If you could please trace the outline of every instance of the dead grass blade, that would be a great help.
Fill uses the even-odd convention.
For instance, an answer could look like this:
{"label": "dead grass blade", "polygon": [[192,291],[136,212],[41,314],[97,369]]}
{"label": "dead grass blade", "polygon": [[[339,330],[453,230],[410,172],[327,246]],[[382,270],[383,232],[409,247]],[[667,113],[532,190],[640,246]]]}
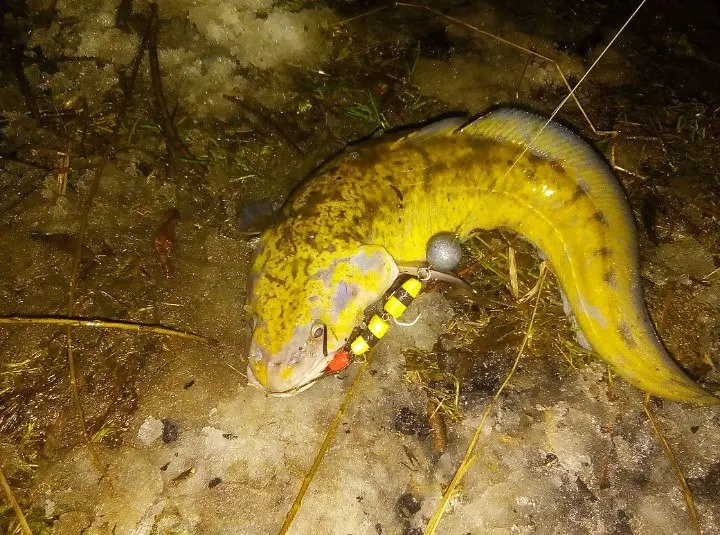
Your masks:
{"label": "dead grass blade", "polygon": [[218,344],[217,340],[187,331],[174,329],[163,326],[113,320],[108,320],[92,318],[72,317],[42,316],[0,316],[0,324],[25,325],[38,324],[61,325],[71,327],[79,327],[77,326],[100,328],[126,330],[130,331],[152,333],[162,335],[178,337],[202,343],[213,346]]}
{"label": "dead grass blade", "polygon": [[19,504],[7,480],[1,466],[0,468],[0,482],[7,501],[12,508],[15,514],[21,528],[23,535],[34,535]]}
{"label": "dead grass blade", "polygon": [[650,407],[650,395],[646,393],[643,403],[644,410],[663,449],[666,456],[672,465],[683,493],[690,517],[694,532],[698,535],[701,535],[701,530],[699,518],[692,493],[688,485],[682,469],[671,447],[663,433]]}
{"label": "dead grass blade", "polygon": [[486,420],[494,404],[508,383],[515,371],[524,352],[532,337],[533,326],[542,292],[542,286],[546,273],[544,264],[540,271],[538,286],[539,287],[528,326],[514,362],[507,376],[485,408],[478,426],[466,450],[465,454],[454,475],[444,492],[440,503],[436,509],[424,533],[426,535],[433,535],[449,503],[464,475],[476,458],[475,447],[479,439]]}
{"label": "dead grass blade", "polygon": [[293,522],[296,515],[302,504],[303,499],[330,445],[336,436],[338,428],[341,423],[345,412],[350,402],[353,398],[364,376],[372,361],[372,357],[368,356],[367,360],[361,364],[352,382],[327,431],[324,439],[319,449],[311,466],[303,480],[302,484],[279,532],[278,535],[286,535]]}

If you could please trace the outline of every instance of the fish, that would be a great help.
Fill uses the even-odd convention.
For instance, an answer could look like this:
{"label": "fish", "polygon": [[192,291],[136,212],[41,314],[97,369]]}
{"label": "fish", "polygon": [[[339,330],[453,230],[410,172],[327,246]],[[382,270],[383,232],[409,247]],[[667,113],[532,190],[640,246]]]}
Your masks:
{"label": "fish", "polygon": [[250,271],[247,310],[251,333],[248,362],[249,383],[275,396],[289,396],[305,390],[319,380],[336,353],[342,350],[367,309],[387,292],[404,266],[426,262],[426,245],[433,236],[447,232],[462,241],[479,229],[510,229],[532,242],[552,267],[583,337],[618,376],[641,390],[664,399],[700,405],[718,404],[720,399],[695,383],[667,353],[652,324],[642,294],[635,221],[622,187],[605,159],[584,139],[565,126],[522,108],[498,108],[472,121],[462,117],[444,119],[413,131],[388,134],[348,148],[322,165],[293,192],[280,211],[278,221],[260,235]]}

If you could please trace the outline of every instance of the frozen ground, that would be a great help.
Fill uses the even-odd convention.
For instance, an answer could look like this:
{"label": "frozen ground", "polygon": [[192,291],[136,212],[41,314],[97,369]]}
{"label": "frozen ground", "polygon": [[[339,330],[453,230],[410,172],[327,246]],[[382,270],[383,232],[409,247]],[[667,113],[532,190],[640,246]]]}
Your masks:
{"label": "frozen ground", "polygon": [[[53,327],[0,327],[0,463],[38,534],[277,534],[354,374],[355,367],[292,398],[274,399],[246,386],[245,281],[252,245],[235,230],[238,207],[256,199],[279,200],[316,163],[381,126],[409,125],[451,111],[477,112],[500,102],[517,101],[548,112],[561,99],[563,87],[550,66],[423,11],[389,10],[338,25],[369,8],[364,2],[160,1],[158,51],[166,100],[177,129],[194,156],[183,160],[168,154],[145,60],[119,135],[111,136],[125,79],[142,40],[149,6],[146,2],[32,0],[3,6],[3,70],[0,74],[0,210],[0,314],[64,314],[85,213],[74,314],[177,326],[219,339],[217,349],[173,338],[83,329],[72,331],[86,421],[104,469],[101,474],[84,444],[68,385],[65,332]],[[711,6],[700,12],[669,1],[644,11],[579,95],[598,127],[620,132],[596,144],[618,167],[640,224],[643,273],[649,306],[668,347],[694,375],[716,389],[720,381],[720,261],[719,108],[712,31],[718,24]],[[644,413],[641,393],[619,381],[609,388],[606,369],[575,347],[559,306],[547,302],[537,324],[545,327],[487,421],[475,460],[439,527],[441,534],[693,534],[680,487]],[[476,427],[488,399],[508,371],[523,332],[528,309],[516,304],[502,278],[506,265],[496,259],[476,279],[484,300],[475,308],[447,287],[420,297],[408,315],[423,314],[415,327],[395,328],[381,344],[289,531],[293,534],[421,534]],[[555,59],[576,80],[628,13],[624,2],[582,3],[569,10],[546,3],[497,6],[442,2],[432,6]],[[665,403],[653,407],[693,491],[704,535],[720,534],[720,410]],[[448,422],[448,451],[438,457],[426,424],[427,391],[404,377],[408,347],[444,358],[443,365],[461,378],[461,421]],[[173,206],[182,214],[172,239],[172,277],[165,279],[152,245],[164,212]],[[518,265],[531,283],[538,258],[526,250]],[[578,112],[570,107],[562,117],[590,134]],[[0,532],[16,530],[12,512],[2,509]],[[20,57],[31,94],[24,90],[11,60]]]}
{"label": "frozen ground", "polygon": [[[352,375],[322,382],[302,395],[287,399],[270,398],[251,388],[215,384],[216,377],[229,373],[220,360],[189,389],[183,386],[200,365],[188,361],[168,373],[150,374],[153,391],[143,395],[121,446],[101,453],[109,468],[102,483],[83,448],[68,451],[43,473],[34,497],[57,519],[55,533],[196,533],[250,534],[277,533]],[[625,385],[616,385],[610,397],[600,365],[561,378],[548,372],[547,363],[535,359],[522,367],[507,395],[493,412],[480,442],[479,455],[441,526],[440,533],[609,533],[668,534],[691,533],[680,489],[642,411],[640,394]],[[450,428],[450,449],[436,461],[428,437],[402,434],[396,422],[400,414],[423,417],[425,395],[402,380],[402,368],[397,356],[414,336],[441,331],[453,314],[440,294],[427,294],[416,307],[433,323],[423,323],[389,338],[379,346],[372,369],[357,395],[289,533],[338,534],[421,533],[479,420],[482,403],[467,407],[463,422]],[[714,533],[719,519],[715,477],[719,444],[717,410],[683,408],[673,405],[662,410],[662,421],[684,462],[707,533]],[[163,419],[178,429],[177,436],[163,439]],[[192,350],[186,358],[208,361]]]}

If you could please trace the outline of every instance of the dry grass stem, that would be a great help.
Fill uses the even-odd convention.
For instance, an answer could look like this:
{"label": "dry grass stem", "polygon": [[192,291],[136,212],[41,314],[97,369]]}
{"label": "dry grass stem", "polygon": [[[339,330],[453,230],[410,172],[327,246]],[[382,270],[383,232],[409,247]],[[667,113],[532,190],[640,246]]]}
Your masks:
{"label": "dry grass stem", "polygon": [[350,402],[353,398],[364,376],[372,361],[372,355],[369,355],[366,360],[362,362],[335,415],[329,426],[324,439],[309,470],[304,478],[300,488],[280,530],[277,535],[285,535],[291,526],[294,519],[301,506],[305,495],[330,445],[336,436],[338,428],[341,423],[345,412]]}
{"label": "dry grass stem", "polygon": [[182,338],[210,345],[218,345],[218,341],[212,338],[202,336],[188,331],[184,331],[162,326],[112,320],[97,319],[93,318],[69,317],[43,316],[0,316],[0,324],[23,325],[41,324],[60,325],[70,327],[79,327],[77,326],[124,330],[157,334]]}
{"label": "dry grass stem", "polygon": [[659,425],[650,408],[650,395],[646,393],[643,403],[643,408],[664,451],[666,456],[672,465],[683,493],[690,517],[694,532],[698,535],[701,535],[700,521],[692,493],[688,485],[682,469],[671,447],[663,433]]}
{"label": "dry grass stem", "polygon": [[23,535],[34,535],[19,504],[7,480],[1,467],[0,468],[0,486],[2,486],[4,495],[5,495],[7,501],[14,511]]}
{"label": "dry grass stem", "polygon": [[446,488],[440,502],[433,515],[425,531],[425,535],[433,535],[448,505],[464,475],[476,458],[475,448],[485,423],[494,403],[503,391],[516,370],[520,359],[531,339],[535,319],[542,292],[542,286],[547,270],[541,269],[538,283],[540,288],[537,294],[529,323],[513,364],[509,372],[501,385],[488,403],[482,415],[480,422],[452,479]]}

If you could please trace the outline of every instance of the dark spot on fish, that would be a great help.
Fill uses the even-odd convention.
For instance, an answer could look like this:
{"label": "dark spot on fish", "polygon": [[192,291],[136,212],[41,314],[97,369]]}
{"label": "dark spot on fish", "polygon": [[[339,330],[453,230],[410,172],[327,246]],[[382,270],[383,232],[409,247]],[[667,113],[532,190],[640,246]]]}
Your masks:
{"label": "dark spot on fish", "polygon": [[599,256],[603,258],[608,258],[611,254],[611,249],[608,247],[603,247],[599,249],[598,249],[594,252],[594,256]]}
{"label": "dark spot on fish", "polygon": [[277,284],[282,286],[286,286],[286,282],[285,281],[270,274],[265,274],[266,277],[270,280]]}
{"label": "dark spot on fish", "polygon": [[575,190],[571,199],[571,202],[575,202],[579,200],[583,196],[587,195],[587,191],[586,187],[582,184],[578,184]]}
{"label": "dark spot on fish", "polygon": [[392,184],[390,184],[391,189],[392,189],[398,198],[401,202],[404,200],[402,192],[394,185]]}
{"label": "dark spot on fish", "polygon": [[513,160],[508,159],[506,162],[507,166],[512,166],[513,164]]}
{"label": "dark spot on fish", "polygon": [[604,275],[604,279],[605,283],[609,285],[611,288],[615,288],[617,283],[616,277],[614,271],[612,270],[608,270]]}
{"label": "dark spot on fish", "polygon": [[539,163],[543,162],[543,158],[534,153],[530,151],[530,152],[525,153],[527,154],[527,159],[530,164],[536,167]]}
{"label": "dark spot on fish", "polygon": [[630,327],[626,322],[621,322],[618,328],[618,333],[623,341],[628,347],[632,348],[637,347],[637,344],[633,337]]}
{"label": "dark spot on fish", "polygon": [[591,218],[593,220],[598,222],[603,225],[607,225],[607,221],[606,220],[603,212],[599,210],[595,212]]}
{"label": "dark spot on fish", "polygon": [[222,483],[222,479],[219,477],[215,477],[208,482],[208,488],[213,488],[217,486],[221,483]]}
{"label": "dark spot on fish", "polygon": [[552,169],[557,172],[562,173],[566,172],[563,166],[562,163],[556,160],[551,160],[549,163]]}

